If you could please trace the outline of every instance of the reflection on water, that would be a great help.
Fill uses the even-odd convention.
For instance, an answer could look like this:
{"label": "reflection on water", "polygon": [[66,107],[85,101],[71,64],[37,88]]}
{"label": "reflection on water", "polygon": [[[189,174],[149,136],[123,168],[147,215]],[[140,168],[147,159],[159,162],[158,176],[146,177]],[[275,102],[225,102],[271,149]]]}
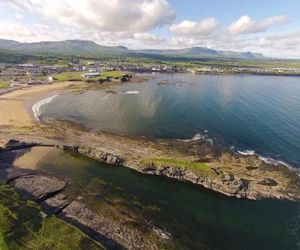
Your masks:
{"label": "reflection on water", "polygon": [[293,250],[299,248],[300,223],[299,212],[300,204],[280,201],[251,201],[229,198],[194,185],[173,180],[164,177],[144,175],[124,167],[106,165],[86,158],[68,154],[54,149],[38,164],[44,171],[48,171],[67,179],[70,183],[66,190],[69,197],[74,199],[81,195],[90,208],[101,211],[106,215],[117,220],[125,216],[137,218],[143,221],[148,221],[172,234],[177,244],[179,249],[201,249],[206,246],[210,249],[254,249]]}
{"label": "reflection on water", "polygon": [[77,122],[95,130],[102,130],[127,135],[155,137],[182,138],[191,138],[196,134],[208,130],[211,137],[221,138],[228,144],[243,150],[254,150],[260,154],[285,161],[296,167],[300,167],[300,85],[299,78],[291,77],[257,76],[236,75],[232,76],[222,75],[218,76],[208,75],[176,74],[171,75],[163,74],[156,74],[154,78],[148,82],[135,84],[130,83],[115,87],[116,94],[108,93],[104,90],[94,91],[88,91],[82,94],[76,94],[68,93],[55,98],[50,104],[41,106],[43,117],[52,117]]}

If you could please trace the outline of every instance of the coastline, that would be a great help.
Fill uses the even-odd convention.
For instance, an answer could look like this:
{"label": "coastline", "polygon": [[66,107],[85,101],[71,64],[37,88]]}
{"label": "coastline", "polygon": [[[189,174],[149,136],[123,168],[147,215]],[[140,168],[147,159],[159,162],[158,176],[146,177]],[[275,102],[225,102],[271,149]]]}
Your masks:
{"label": "coastline", "polygon": [[[10,105],[12,109],[4,111],[0,109],[0,114],[6,119],[0,120],[0,183],[8,184],[17,190],[23,198],[35,201],[48,212],[62,219],[76,227],[109,249],[136,249],[141,247],[145,249],[160,249],[171,246],[174,250],[172,235],[162,229],[150,224],[142,225],[148,230],[146,234],[141,230],[126,225],[90,208],[85,202],[83,197],[72,198],[65,194],[64,190],[72,180],[65,179],[60,175],[54,175],[37,167],[44,157],[54,151],[62,152],[64,151],[94,159],[98,161],[130,168],[142,174],[162,176],[199,185],[215,192],[236,198],[255,200],[264,199],[276,199],[294,201],[300,201],[300,187],[299,176],[287,167],[279,163],[277,166],[263,161],[260,157],[252,152],[248,154],[238,154],[228,147],[220,145],[204,136],[198,135],[188,140],[179,140],[132,138],[104,132],[93,132],[77,124],[65,121],[49,120],[37,121],[32,111],[32,105],[41,105],[55,96],[66,91],[73,91],[73,81],[51,85],[33,87],[0,97],[0,104]],[[11,110],[16,112],[12,121]]]}
{"label": "coastline", "polygon": [[40,108],[44,105],[50,103],[53,99],[57,97],[59,95],[54,95],[52,96],[51,96],[41,100],[33,105],[32,107],[32,111],[34,116],[36,120],[36,121],[40,122],[40,118],[39,118],[41,114]]}
{"label": "coastline", "polygon": [[[230,146],[230,148],[233,154],[236,154],[240,156],[253,156],[258,158],[264,162],[264,163],[269,164],[274,166],[278,166],[282,165],[297,173],[300,178],[300,172],[299,170],[288,163],[282,160],[273,158],[259,154],[253,150],[249,150],[235,149],[235,147],[234,146]],[[32,106],[32,111],[35,119],[34,120],[40,123],[41,121],[39,117],[41,115],[40,112],[40,107],[44,105],[49,103],[59,95],[52,95],[54,96],[47,97],[39,101]],[[200,140],[206,141],[212,144],[214,143],[214,139],[211,138],[207,136],[208,130],[204,130],[201,134],[199,133],[195,134],[192,138],[188,139],[177,139],[178,141],[185,142],[191,142],[195,141]],[[134,90],[132,91],[127,91],[123,93],[130,94],[139,94],[139,91]],[[142,136],[144,138],[149,140],[156,139],[154,138],[149,138]],[[84,126],[78,126],[82,129],[85,129]],[[102,133],[106,133],[109,134],[109,132],[102,131]],[[134,140],[134,138],[139,139],[139,137],[133,137]],[[72,123],[74,122],[69,122]]]}
{"label": "coastline", "polygon": [[[273,198],[293,200],[300,198],[300,191],[294,187],[285,191],[283,186],[292,185],[297,185],[295,177],[282,178],[276,174],[279,168],[284,177],[287,170],[293,175],[295,173],[279,162],[277,166],[263,160],[253,153],[249,154],[237,154],[228,148],[215,145],[209,140],[200,136],[191,140],[170,140],[129,138],[102,132],[94,133],[74,124],[61,121],[47,121],[40,123],[35,120],[31,110],[26,109],[27,104],[43,104],[45,100],[49,101],[56,95],[69,89],[73,82],[66,82],[49,85],[33,87],[4,95],[0,99],[1,106],[0,111],[1,116],[0,123],[3,132],[0,137],[3,146],[9,139],[15,139],[26,142],[35,142],[45,144],[49,144],[93,158],[100,161],[105,161],[112,164],[117,163],[146,174],[164,175],[174,178],[191,182],[230,196],[252,199]],[[175,165],[151,161],[156,158],[185,160],[190,163],[197,162],[202,162],[209,166],[210,171],[196,171]],[[103,158],[104,154],[111,155],[114,160]],[[272,179],[277,184],[273,186],[267,183]],[[248,165],[252,166],[251,171],[246,169]],[[14,109],[13,118],[10,110]],[[8,104],[11,109],[5,110]],[[241,167],[232,167],[236,165]]]}
{"label": "coastline", "polygon": [[63,82],[59,83],[55,83],[47,85],[31,86],[27,88],[20,89],[0,96],[0,126],[16,126],[16,127],[33,125],[35,121],[30,106],[30,110],[27,109],[27,104],[32,105],[36,101],[44,98],[56,92],[61,92],[67,89],[71,84],[70,82]]}

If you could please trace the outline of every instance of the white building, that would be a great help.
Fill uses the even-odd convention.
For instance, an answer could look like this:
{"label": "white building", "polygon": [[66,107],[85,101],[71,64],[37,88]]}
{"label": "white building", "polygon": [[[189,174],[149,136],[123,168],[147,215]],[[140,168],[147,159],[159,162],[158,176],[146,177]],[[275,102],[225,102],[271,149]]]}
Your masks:
{"label": "white building", "polygon": [[91,78],[96,77],[102,75],[100,73],[96,72],[92,73],[85,73],[80,76],[87,78]]}

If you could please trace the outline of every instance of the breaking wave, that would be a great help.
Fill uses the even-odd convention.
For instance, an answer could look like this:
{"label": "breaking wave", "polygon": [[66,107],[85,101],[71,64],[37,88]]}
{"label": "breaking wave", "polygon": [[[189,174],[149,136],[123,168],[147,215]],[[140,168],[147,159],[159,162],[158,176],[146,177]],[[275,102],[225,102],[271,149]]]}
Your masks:
{"label": "breaking wave", "polygon": [[241,155],[246,155],[244,156],[251,155],[249,156],[255,155],[255,151],[254,150],[250,150],[238,151],[240,150],[236,151]]}
{"label": "breaking wave", "polygon": [[124,93],[129,94],[139,94],[140,92],[136,90],[131,90],[133,91],[127,91]]}
{"label": "breaking wave", "polygon": [[49,97],[42,100],[36,103],[32,106],[32,110],[35,118],[36,118],[36,120],[40,122],[40,118],[39,118],[41,114],[41,112],[40,108],[44,105],[50,103],[53,99],[57,97],[59,95],[56,95]]}
{"label": "breaking wave", "polygon": [[283,165],[291,169],[296,170],[291,165],[281,160],[277,160],[270,157],[263,156],[259,154],[258,154],[253,150],[239,150],[235,151],[234,148],[235,147],[231,147],[232,150],[237,153],[241,155],[247,156],[251,156],[255,155],[256,156],[264,162],[268,164],[275,165],[273,166]]}
{"label": "breaking wave", "polygon": [[[259,154],[258,154],[253,150],[239,150],[235,149],[235,146],[230,146],[231,151],[240,155],[247,156],[256,156],[264,162],[271,165],[276,166],[283,165],[294,171],[299,172],[299,177],[300,175],[300,171],[297,169],[296,169],[289,164],[281,160],[277,160],[270,157],[263,156]],[[202,135],[204,134],[197,133],[190,139],[177,139],[180,141],[188,142],[200,140],[204,140],[209,142],[213,145],[214,141],[211,137],[210,139],[207,134]],[[206,133],[209,131],[205,130],[204,132]]]}
{"label": "breaking wave", "polygon": [[[212,145],[213,143],[213,139],[209,138],[207,135],[203,135],[199,133],[198,133],[196,134],[195,134],[193,138],[189,139],[177,139],[180,141],[188,142],[200,140],[204,140],[210,142]],[[208,131],[204,133],[206,133],[209,131],[205,130],[206,131]]]}

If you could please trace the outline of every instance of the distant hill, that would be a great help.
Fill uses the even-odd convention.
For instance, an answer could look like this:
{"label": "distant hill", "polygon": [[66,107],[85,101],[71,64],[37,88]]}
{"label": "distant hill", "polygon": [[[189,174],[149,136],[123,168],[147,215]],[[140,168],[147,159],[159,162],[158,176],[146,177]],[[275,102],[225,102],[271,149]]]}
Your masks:
{"label": "distant hill", "polygon": [[11,40],[0,39],[0,50],[7,50],[30,55],[39,55],[43,54],[60,55],[77,56],[97,58],[108,56],[153,56],[161,58],[181,58],[202,59],[206,58],[223,59],[264,59],[263,55],[250,52],[243,52],[221,51],[200,47],[195,47],[183,49],[165,50],[130,50],[125,47],[121,46],[109,47],[111,46],[102,46],[92,41],[80,40],[72,40],[49,42],[23,43]]}
{"label": "distant hill", "polygon": [[192,47],[192,48],[169,50],[140,50],[135,52],[139,53],[155,55],[170,56],[182,57],[191,58],[221,58],[246,59],[261,59],[265,57],[261,54],[249,52],[239,52],[225,51],[221,51],[210,49],[203,47]]}
{"label": "distant hill", "polygon": [[11,50],[18,52],[37,54],[57,54],[68,55],[81,56],[96,57],[106,55],[111,55],[115,54],[117,55],[122,54],[126,54],[128,50],[126,47],[116,46],[118,47],[101,46],[92,41],[80,40],[69,40],[53,42],[49,42],[45,41],[46,42],[26,43],[22,43],[10,40],[4,40],[0,39],[0,49],[4,49]]}

